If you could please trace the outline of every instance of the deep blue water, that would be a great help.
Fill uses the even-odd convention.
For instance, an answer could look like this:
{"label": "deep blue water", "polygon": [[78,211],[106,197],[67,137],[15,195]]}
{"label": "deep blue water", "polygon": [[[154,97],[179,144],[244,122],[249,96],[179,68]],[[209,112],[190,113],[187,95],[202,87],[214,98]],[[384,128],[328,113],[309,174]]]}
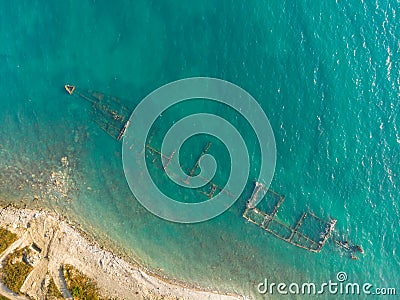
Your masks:
{"label": "deep blue water", "polygon": [[[3,200],[53,208],[66,213],[90,232],[110,241],[143,263],[173,278],[204,286],[256,296],[256,285],[267,277],[272,281],[297,282],[334,280],[338,271],[345,271],[352,282],[369,282],[378,287],[400,287],[399,225],[400,99],[400,30],[398,26],[399,3],[395,1],[338,1],[334,2],[298,1],[201,1],[189,4],[179,1],[65,1],[53,5],[39,1],[4,2],[0,8],[0,96],[0,193]],[[209,76],[231,81],[251,93],[267,114],[275,134],[277,146],[277,167],[271,187],[287,197],[278,214],[279,219],[292,225],[303,211],[310,210],[325,218],[332,216],[338,220],[335,235],[361,244],[365,251],[358,261],[351,260],[329,241],[320,254],[310,253],[281,241],[240,218],[245,199],[240,200],[224,214],[208,222],[189,225],[169,223],[150,214],[133,197],[125,180],[121,159],[121,145],[106,135],[92,120],[87,103],[66,94],[62,86],[69,81],[83,88],[98,90],[124,99],[124,105],[133,108],[150,92],[162,85],[175,80],[195,76]],[[55,177],[61,177],[68,187],[64,196],[53,187]],[[61,157],[68,157],[69,167],[62,166]],[[236,120],[232,111],[225,111],[225,117]],[[246,125],[237,124],[239,130],[246,130]],[[179,114],[191,111],[186,106]],[[251,162],[257,166],[257,156]]]}

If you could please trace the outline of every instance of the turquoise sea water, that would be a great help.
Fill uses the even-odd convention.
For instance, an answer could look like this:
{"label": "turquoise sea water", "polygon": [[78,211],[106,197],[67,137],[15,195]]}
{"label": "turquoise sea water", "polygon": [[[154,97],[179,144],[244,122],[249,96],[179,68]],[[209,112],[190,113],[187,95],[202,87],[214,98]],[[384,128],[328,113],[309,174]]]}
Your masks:
{"label": "turquoise sea water", "polygon": [[[369,282],[376,287],[396,287],[400,293],[399,227],[400,223],[399,193],[400,149],[400,30],[398,26],[399,3],[395,1],[217,1],[199,1],[190,4],[180,1],[66,1],[53,5],[40,1],[2,3],[0,10],[0,96],[0,192],[2,201],[54,208],[67,214],[91,233],[109,240],[146,265],[169,277],[194,284],[258,297],[256,286],[265,279],[276,282],[324,282],[335,279],[338,272],[345,271],[352,282]],[[171,81],[194,76],[209,76],[228,80],[244,88],[257,99],[269,118],[277,143],[277,167],[271,187],[287,197],[277,217],[292,225],[303,211],[310,210],[323,217],[331,216],[338,219],[336,234],[362,245],[366,253],[358,261],[350,260],[329,241],[320,254],[309,253],[277,239],[243,220],[240,216],[245,200],[240,200],[229,210],[214,220],[194,225],[173,224],[160,219],[147,212],[133,197],[124,178],[121,159],[121,145],[104,134],[91,119],[88,105],[64,92],[63,85],[68,82],[116,96],[124,100],[125,106],[132,108],[154,89]],[[247,130],[229,110],[224,117],[237,121],[239,130]],[[61,194],[55,180],[66,184]],[[62,164],[61,157],[68,157],[68,166]],[[255,149],[252,164],[258,165]],[[182,114],[191,110],[186,107],[178,112]],[[197,156],[189,152],[188,159]]]}

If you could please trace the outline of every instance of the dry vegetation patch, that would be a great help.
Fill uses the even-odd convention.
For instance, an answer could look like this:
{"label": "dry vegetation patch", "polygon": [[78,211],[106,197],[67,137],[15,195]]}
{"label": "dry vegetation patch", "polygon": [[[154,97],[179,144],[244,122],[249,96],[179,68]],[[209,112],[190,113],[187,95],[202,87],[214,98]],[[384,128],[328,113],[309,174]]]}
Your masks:
{"label": "dry vegetation patch", "polygon": [[17,240],[17,235],[3,228],[0,228],[0,253],[4,252],[9,246]]}
{"label": "dry vegetation patch", "polygon": [[16,293],[20,294],[20,290],[27,277],[33,268],[25,262],[25,258],[28,254],[30,248],[24,248],[16,251],[10,254],[5,258],[2,273],[2,280],[5,285],[11,290]]}
{"label": "dry vegetation patch", "polygon": [[75,300],[85,300],[89,299],[94,300],[100,300],[99,291],[96,283],[71,265],[63,265],[63,273],[68,289]]}
{"label": "dry vegetation patch", "polygon": [[53,300],[64,299],[61,293],[55,283],[53,279],[54,278],[51,278],[48,285],[47,290],[46,300]]}

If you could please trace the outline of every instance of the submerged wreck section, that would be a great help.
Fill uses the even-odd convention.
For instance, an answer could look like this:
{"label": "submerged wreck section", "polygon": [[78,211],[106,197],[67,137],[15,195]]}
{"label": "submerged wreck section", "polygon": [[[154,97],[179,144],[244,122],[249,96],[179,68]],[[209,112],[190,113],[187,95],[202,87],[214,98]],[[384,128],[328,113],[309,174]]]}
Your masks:
{"label": "submerged wreck section", "polygon": [[[298,247],[314,252],[320,252],[325,243],[331,235],[337,221],[333,219],[326,221],[322,219],[310,212],[304,212],[293,228],[279,221],[276,217],[279,208],[285,199],[285,197],[268,189],[264,197],[260,200],[260,194],[263,195],[265,194],[259,191],[267,189],[261,182],[256,182],[255,187],[251,196],[248,200],[242,216],[248,221],[258,226],[262,229],[287,242]],[[265,200],[264,209],[257,208],[256,204],[260,204]]]}
{"label": "submerged wreck section", "polygon": [[[301,215],[296,223],[291,227],[278,220],[277,215],[279,209],[285,199],[285,197],[269,189],[262,182],[255,182],[255,186],[242,214],[243,218],[278,238],[298,247],[305,249],[312,252],[320,252],[326,242],[331,236],[337,221],[334,219],[324,220],[311,212],[305,212]],[[121,101],[115,97],[106,95],[102,93],[88,90],[83,90],[71,85],[65,85],[65,89],[70,95],[74,95],[88,101],[91,105],[92,109],[91,113],[94,120],[100,127],[112,137],[118,141],[122,139],[129,124],[129,119],[132,111],[122,105]],[[163,153],[157,147],[151,144],[156,131],[152,132],[145,147],[145,155],[149,162],[157,169],[163,171],[168,174],[172,174],[175,171],[171,168],[170,163],[175,154],[176,150],[168,154]],[[224,193],[231,197],[237,197],[230,191],[214,182],[209,182],[204,178],[205,184],[203,188],[196,191],[210,199],[219,193]],[[200,161],[204,154],[208,152],[211,146],[211,142],[208,142],[201,151],[199,157],[192,167],[187,171],[188,177],[182,181],[187,184],[199,167]],[[358,251],[362,253],[361,247],[356,245]],[[342,243],[345,250],[347,245]]]}
{"label": "submerged wreck section", "polygon": [[[153,131],[150,136],[145,146],[145,155],[148,160],[156,169],[161,170],[170,175],[175,176],[174,172],[174,168],[171,168],[170,163],[172,159],[176,153],[176,150],[169,154],[162,153],[157,147],[152,144],[152,141],[156,133],[157,132]],[[221,186],[217,183],[197,175],[201,179],[204,181],[204,185],[202,188],[196,189],[196,192],[206,196],[209,200],[219,193],[223,193],[232,198],[237,197],[228,190]],[[199,151],[198,158],[190,168],[185,170],[187,174],[188,174],[186,178],[179,180],[183,183],[188,184],[194,174],[198,171],[200,167],[199,165],[205,154],[207,154],[213,143],[209,142],[204,145],[203,149],[196,149],[193,151]]]}
{"label": "submerged wreck section", "polygon": [[104,93],[88,90],[83,90],[71,85],[65,85],[65,89],[70,95],[74,95],[84,99],[90,103],[92,107],[91,114],[93,119],[105,132],[118,141],[122,139],[126,130],[129,125],[129,119],[132,111],[125,107],[117,97],[102,94]]}

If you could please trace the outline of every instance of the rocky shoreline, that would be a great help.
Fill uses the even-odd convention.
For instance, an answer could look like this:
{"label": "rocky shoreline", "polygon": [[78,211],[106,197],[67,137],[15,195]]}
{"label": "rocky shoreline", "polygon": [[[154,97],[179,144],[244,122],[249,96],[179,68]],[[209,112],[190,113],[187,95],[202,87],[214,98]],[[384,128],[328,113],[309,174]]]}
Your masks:
{"label": "rocky shoreline", "polygon": [[[221,294],[213,291],[206,291],[193,287],[186,286],[182,283],[172,282],[147,270],[143,267],[123,259],[111,252],[103,249],[101,245],[91,239],[84,233],[55,213],[42,210],[20,209],[9,206],[0,209],[0,226],[18,235],[18,240],[9,247],[0,257],[0,263],[4,258],[4,253],[35,244],[41,250],[36,256],[32,273],[27,278],[22,288],[23,293],[34,299],[43,299],[42,282],[45,282],[47,277],[51,276],[65,299],[71,298],[60,271],[64,264],[71,265],[96,282],[101,292],[102,296],[114,299],[222,299],[230,300],[244,298],[236,295]],[[0,283],[0,294],[10,299],[29,299],[23,296],[17,296],[7,289],[4,285]]]}

